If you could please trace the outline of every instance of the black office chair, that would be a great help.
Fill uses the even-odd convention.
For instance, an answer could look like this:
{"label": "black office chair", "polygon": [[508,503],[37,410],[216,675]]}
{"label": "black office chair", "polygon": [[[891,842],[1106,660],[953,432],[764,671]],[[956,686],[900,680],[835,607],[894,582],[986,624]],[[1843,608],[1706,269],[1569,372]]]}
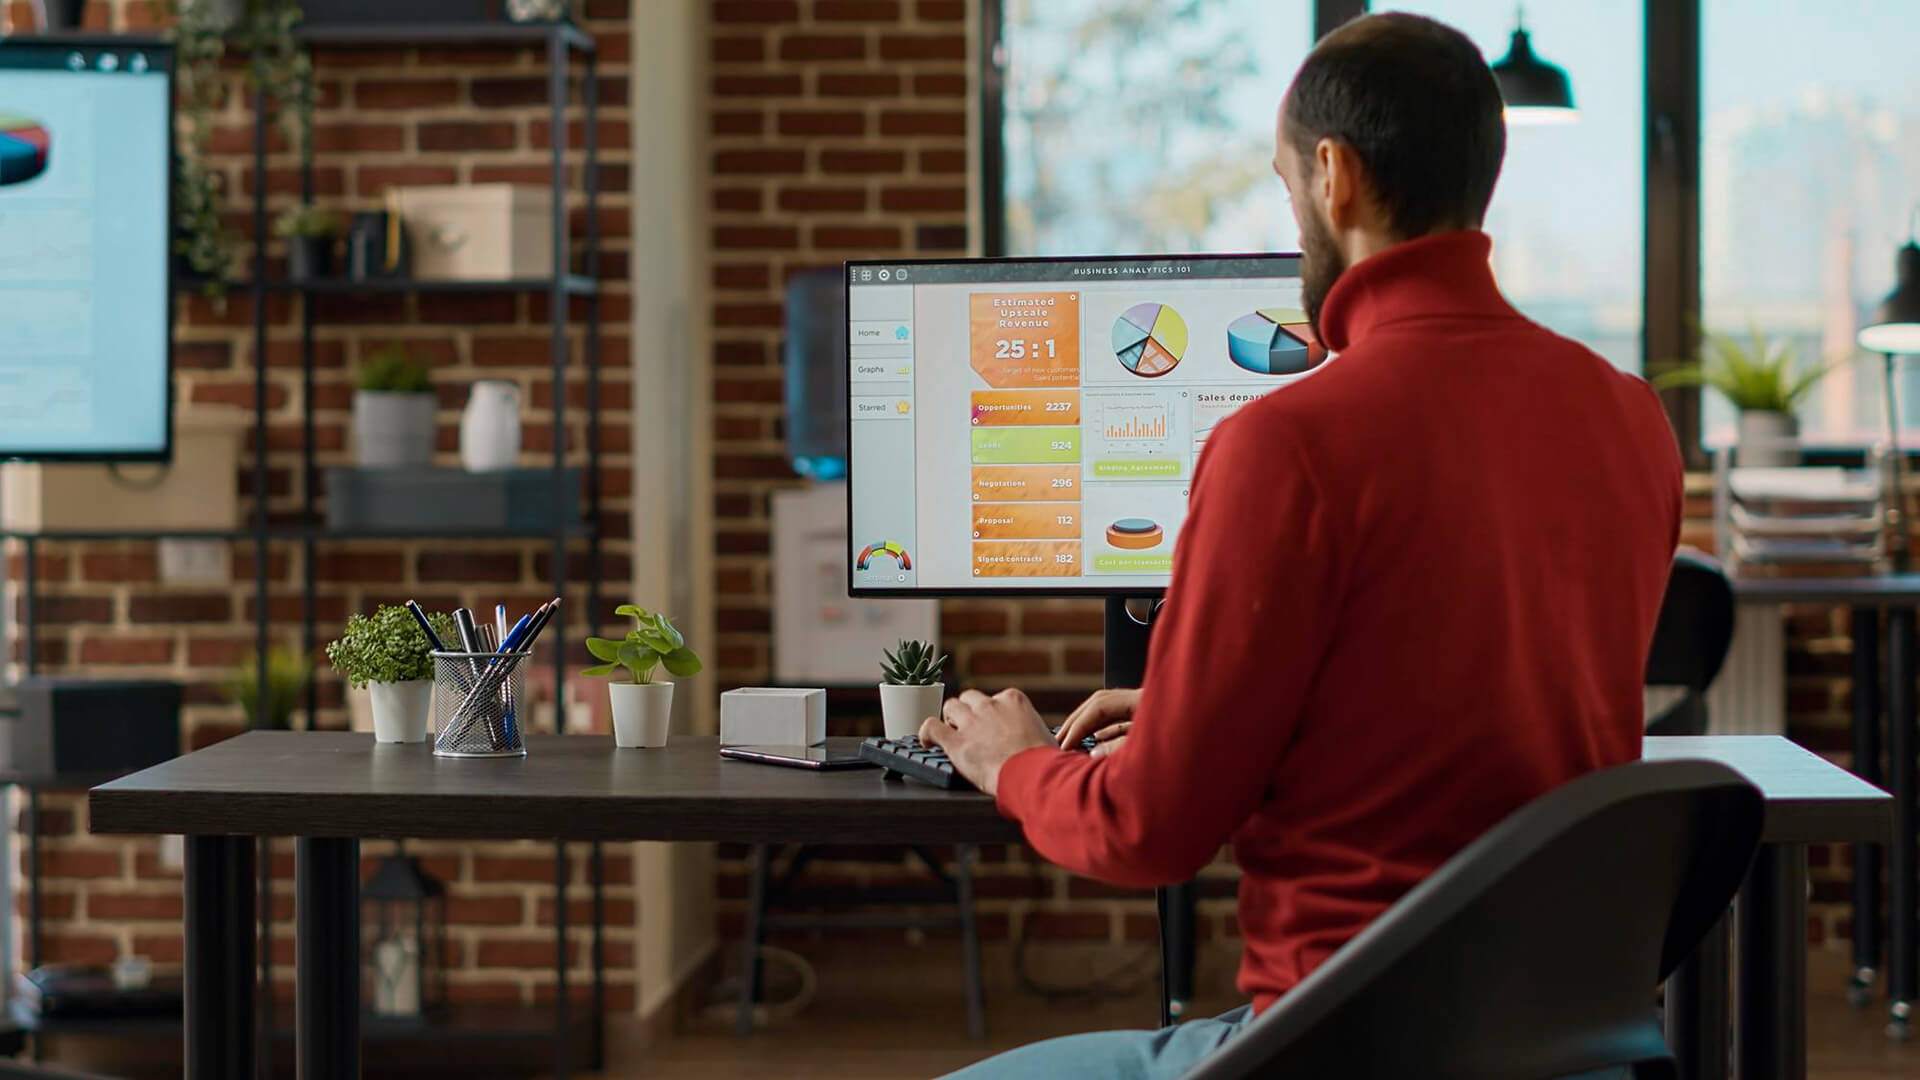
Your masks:
{"label": "black office chair", "polygon": [[1724,915],[1757,849],[1763,814],[1762,795],[1738,774],[1714,762],[1670,761],[1629,764],[1574,780],[1516,812],[1441,867],[1226,1045],[1186,1074],[1185,1080],[1214,1080],[1258,1076],[1452,1080],[1545,1080],[1612,1068],[1630,1068],[1637,1080],[1671,1080],[1678,1075],[1653,1009],[1655,987]]}
{"label": "black office chair", "polygon": [[1733,634],[1735,603],[1732,588],[1721,566],[1709,556],[1691,551],[1676,554],[1649,654],[1644,682],[1647,687],[1672,687],[1681,690],[1683,695],[1648,718],[1647,733],[1659,735],[1701,735],[1707,732],[1708,721],[1705,694],[1725,661]]}

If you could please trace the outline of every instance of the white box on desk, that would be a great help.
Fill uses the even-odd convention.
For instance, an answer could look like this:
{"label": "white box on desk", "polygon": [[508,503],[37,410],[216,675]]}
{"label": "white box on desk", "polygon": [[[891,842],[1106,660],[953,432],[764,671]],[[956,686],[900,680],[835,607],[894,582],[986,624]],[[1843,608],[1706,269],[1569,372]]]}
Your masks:
{"label": "white box on desk", "polygon": [[825,742],[826,694],[823,688],[773,688],[749,687],[724,692],[721,696],[720,745],[817,745]]}

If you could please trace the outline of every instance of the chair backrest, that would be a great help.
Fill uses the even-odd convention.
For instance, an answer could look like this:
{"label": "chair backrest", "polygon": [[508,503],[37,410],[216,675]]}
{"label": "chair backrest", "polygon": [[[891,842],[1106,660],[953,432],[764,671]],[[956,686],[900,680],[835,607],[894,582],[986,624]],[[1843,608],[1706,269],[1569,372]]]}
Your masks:
{"label": "chair backrest", "polygon": [[1706,733],[1705,694],[1726,659],[1733,632],[1735,603],[1731,585],[1719,564],[1704,554],[1684,550],[1676,554],[1651,645],[1645,675],[1645,685],[1681,688],[1682,696],[1648,720],[1649,732],[1666,735],[1697,735]]}
{"label": "chair backrest", "polygon": [[1523,807],[1446,863],[1222,1048],[1185,1075],[1187,1080],[1280,1076],[1454,1080],[1542,1080],[1629,1066],[1644,1080],[1676,1075],[1653,1009],[1653,991],[1724,913],[1757,849],[1764,807],[1760,792],[1728,767],[1705,761],[1637,762],[1578,778]]}

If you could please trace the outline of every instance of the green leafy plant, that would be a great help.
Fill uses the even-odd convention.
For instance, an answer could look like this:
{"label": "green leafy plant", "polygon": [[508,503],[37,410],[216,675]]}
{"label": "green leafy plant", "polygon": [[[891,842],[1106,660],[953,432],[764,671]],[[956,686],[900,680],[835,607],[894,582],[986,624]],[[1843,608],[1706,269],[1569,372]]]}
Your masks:
{"label": "green leafy plant", "polygon": [[205,279],[208,295],[222,296],[234,272],[235,237],[222,218],[223,173],[211,163],[211,142],[224,92],[221,70],[229,28],[218,6],[210,0],[166,0],[165,11],[169,25],[165,35],[175,48],[175,82],[182,135],[177,156],[175,250],[194,274]]}
{"label": "green leafy plant", "polygon": [[413,356],[403,345],[390,345],[375,351],[360,368],[358,376],[358,388],[366,391],[400,393],[430,393],[433,389],[430,366]]}
{"label": "green leafy plant", "polygon": [[235,275],[238,240],[221,213],[226,192],[223,171],[212,163],[212,136],[229,87],[222,69],[229,43],[248,57],[246,84],[269,108],[302,162],[312,159],[312,112],[316,96],[310,53],[299,46],[293,32],[303,16],[299,0],[164,0],[165,38],[175,46],[175,76],[182,135],[179,144],[174,248],[192,273],[204,279],[207,295],[221,298]]}
{"label": "green leafy plant", "polygon": [[883,682],[889,685],[912,686],[934,685],[941,682],[948,655],[939,653],[931,643],[918,640],[901,640],[894,650],[883,650],[881,669]]}
{"label": "green leafy plant", "polygon": [[[342,637],[327,645],[326,654],[334,669],[346,678],[352,687],[359,688],[370,682],[400,682],[433,678],[434,669],[430,645],[409,610],[402,606],[382,605],[370,616],[356,612],[348,618]],[[444,613],[431,613],[427,619],[443,642],[454,641],[457,637],[452,619]]]}
{"label": "green leafy plant", "polygon": [[582,674],[590,676],[608,676],[624,670],[633,683],[645,685],[652,683],[655,667],[663,667],[672,675],[684,677],[696,674],[703,668],[701,660],[686,644],[683,636],[673,625],[669,617],[661,613],[651,612],[632,604],[624,604],[616,609],[616,614],[632,617],[636,625],[623,639],[589,638],[585,642],[590,653],[605,663],[584,670]]}
{"label": "green leafy plant", "polygon": [[1751,327],[1746,343],[1729,336],[1703,331],[1699,362],[1665,371],[1653,378],[1654,387],[1661,389],[1683,386],[1707,386],[1720,392],[1737,410],[1792,413],[1831,367],[1815,366],[1801,370],[1797,350],[1789,338],[1770,339],[1756,327]]}
{"label": "green leafy plant", "polygon": [[306,657],[292,650],[276,648],[268,651],[266,659],[266,687],[265,716],[261,715],[259,654],[250,654],[220,683],[220,689],[229,700],[241,706],[252,729],[286,730],[305,690],[311,674],[311,666]]}
{"label": "green leafy plant", "polygon": [[286,212],[276,220],[274,228],[276,235],[285,238],[321,238],[333,236],[339,229],[339,219],[331,212],[308,205],[303,205]]}

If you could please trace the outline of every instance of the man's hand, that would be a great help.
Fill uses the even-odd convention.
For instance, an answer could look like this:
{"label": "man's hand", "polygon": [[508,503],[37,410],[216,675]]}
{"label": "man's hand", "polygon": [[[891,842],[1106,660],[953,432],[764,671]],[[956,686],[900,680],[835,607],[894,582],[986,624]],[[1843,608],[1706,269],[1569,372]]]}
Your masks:
{"label": "man's hand", "polygon": [[1139,689],[1104,689],[1095,692],[1071,714],[1059,729],[1059,745],[1066,749],[1075,746],[1089,734],[1102,742],[1096,753],[1110,752],[1124,736],[1131,723],[1131,717],[1141,697]]}
{"label": "man's hand", "polygon": [[1055,745],[1047,726],[1024,693],[1010,688],[990,697],[980,691],[969,689],[945,702],[941,716],[925,719],[918,737],[923,744],[943,748],[958,771],[983,792],[994,795],[1002,765],[1014,755],[1030,748]]}

